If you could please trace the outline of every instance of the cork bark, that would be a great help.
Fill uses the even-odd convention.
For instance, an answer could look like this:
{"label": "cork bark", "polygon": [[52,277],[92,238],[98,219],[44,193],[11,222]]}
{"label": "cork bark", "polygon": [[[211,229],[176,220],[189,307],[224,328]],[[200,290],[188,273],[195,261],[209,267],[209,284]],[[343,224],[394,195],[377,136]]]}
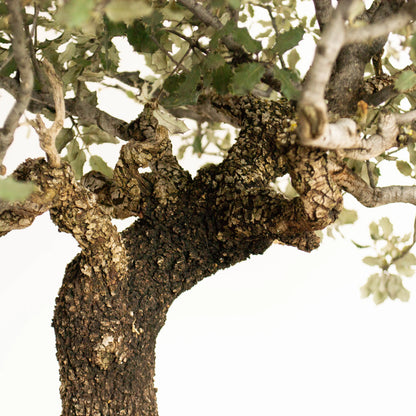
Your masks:
{"label": "cork bark", "polygon": [[[193,180],[180,166],[172,154],[168,133],[153,119],[151,106],[147,106],[139,118],[128,127],[131,140],[122,148],[113,179],[105,178],[93,172],[82,181],[85,187],[72,183],[72,206],[83,206],[84,212],[72,212],[67,203],[54,206],[52,218],[62,230],[73,233],[79,228],[82,251],[68,266],[57,300],[53,324],[56,333],[57,353],[60,369],[63,415],[157,415],[156,392],[153,383],[155,368],[154,350],[157,336],[165,321],[167,312],[174,299],[204,278],[247,258],[253,254],[262,254],[275,240],[309,251],[320,245],[314,231],[325,227],[336,219],[342,205],[341,193],[328,174],[328,160],[325,152],[296,146],[293,125],[294,108],[287,102],[262,101],[254,97],[227,97],[211,96],[214,107],[230,116],[241,128],[237,141],[221,164],[205,166]],[[269,182],[288,172],[300,196],[290,200],[272,190]],[[130,215],[137,216],[136,222],[119,235],[111,226],[111,217],[125,217]],[[150,167],[151,172],[140,174],[138,168]],[[93,235],[85,239],[90,229]],[[87,207],[84,199],[92,201]]]}

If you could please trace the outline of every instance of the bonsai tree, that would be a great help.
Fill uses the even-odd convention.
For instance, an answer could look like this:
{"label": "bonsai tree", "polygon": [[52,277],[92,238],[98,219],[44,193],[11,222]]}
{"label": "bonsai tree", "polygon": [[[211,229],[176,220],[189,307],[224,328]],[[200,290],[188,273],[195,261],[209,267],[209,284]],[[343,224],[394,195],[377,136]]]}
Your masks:
{"label": "bonsai tree", "polygon": [[[156,340],[173,300],[205,278],[265,250],[275,241],[307,252],[319,248],[323,229],[353,220],[354,213],[343,211],[343,195],[348,192],[367,208],[395,202],[416,203],[415,186],[377,187],[381,163],[392,161],[404,176],[414,177],[415,152],[414,107],[416,78],[413,69],[415,41],[412,31],[416,10],[415,1],[375,1],[366,9],[361,1],[341,0],[334,9],[330,0],[314,0],[315,16],[303,17],[298,13],[303,2],[218,0],[210,2],[125,0],[60,2],[7,0],[0,7],[0,87],[15,98],[0,131],[0,162],[3,178],[0,184],[0,235],[30,226],[36,217],[48,211],[58,230],[71,234],[80,245],[80,253],[68,264],[56,304],[53,321],[60,372],[63,415],[158,415],[154,382]],[[386,243],[377,256],[364,258],[366,263],[380,268],[362,289],[363,297],[372,294],[376,304],[388,298],[406,300],[409,296],[399,274],[412,275],[414,235],[401,238],[392,235],[391,222],[386,218],[370,226],[372,240]],[[13,172],[7,172],[5,157],[24,115],[35,132],[46,157],[26,160]],[[100,88],[118,88],[143,109],[134,120],[123,119],[100,108]],[[178,156],[215,152],[221,161],[201,167],[194,178],[181,166],[172,150],[171,137],[175,134],[184,137]],[[305,75],[297,67],[302,63],[300,42],[305,36],[317,41],[316,53]],[[408,59],[405,67],[396,65],[387,41],[389,34],[396,34]],[[94,144],[113,143],[119,159],[113,167],[94,152]],[[133,71],[124,71],[120,52],[127,48],[143,62]],[[111,220],[134,218],[132,225],[120,233]],[[194,130],[188,131],[182,118],[194,120]]]}

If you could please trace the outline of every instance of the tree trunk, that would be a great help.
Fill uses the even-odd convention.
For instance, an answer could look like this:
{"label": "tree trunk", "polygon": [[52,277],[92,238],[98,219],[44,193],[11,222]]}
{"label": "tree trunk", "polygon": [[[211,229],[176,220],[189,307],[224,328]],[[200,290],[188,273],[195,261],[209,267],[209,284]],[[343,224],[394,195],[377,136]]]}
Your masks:
{"label": "tree trunk", "polygon": [[[325,152],[298,147],[293,143],[291,130],[293,110],[288,102],[274,103],[246,96],[239,98],[211,97],[214,105],[226,112],[242,127],[237,141],[221,164],[208,166],[200,170],[194,180],[182,169],[172,155],[170,143],[166,131],[158,127],[147,108],[129,128],[130,141],[123,147],[112,179],[89,175],[83,182],[95,195],[73,180],[67,167],[51,170],[44,161],[28,161],[17,171],[21,178],[35,180],[51,200],[51,217],[61,230],[72,233],[82,248],[81,253],[68,265],[57,301],[54,321],[60,370],[63,416],[106,415],[157,415],[156,393],[153,383],[155,367],[155,345],[157,336],[165,321],[167,312],[174,299],[204,278],[245,259],[251,255],[263,253],[275,239],[308,251],[318,246],[319,240],[313,231],[325,227],[336,219],[342,205],[341,192],[328,175],[328,159]],[[290,200],[272,190],[269,182],[288,171],[300,196]],[[111,223],[111,216],[122,216],[133,215],[140,218],[120,235]],[[151,168],[151,173],[139,173],[138,168]]]}

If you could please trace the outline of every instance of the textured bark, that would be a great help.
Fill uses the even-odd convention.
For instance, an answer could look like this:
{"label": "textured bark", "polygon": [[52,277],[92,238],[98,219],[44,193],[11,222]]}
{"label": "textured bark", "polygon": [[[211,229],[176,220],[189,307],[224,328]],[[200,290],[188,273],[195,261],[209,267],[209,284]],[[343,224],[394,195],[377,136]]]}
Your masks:
{"label": "textured bark", "polygon": [[[130,141],[122,148],[113,181],[90,175],[83,182],[97,192],[98,206],[106,206],[103,211],[122,216],[134,215],[140,218],[121,234],[121,240],[117,240],[111,227],[105,227],[105,216],[100,239],[87,241],[82,251],[67,268],[57,301],[54,320],[60,369],[63,415],[157,415],[156,395],[153,381],[155,366],[154,348],[157,336],[165,321],[167,312],[174,299],[204,278],[247,258],[252,254],[262,254],[274,240],[310,251],[320,245],[314,231],[325,227],[336,219],[342,205],[340,190],[329,177],[327,155],[322,151],[297,147],[293,142],[295,136],[290,128],[294,111],[288,102],[275,103],[248,96],[240,98],[211,96],[212,104],[242,127],[239,137],[222,164],[204,167],[193,180],[180,167],[172,155],[168,136],[152,116],[151,106],[147,107],[139,118],[129,126]],[[288,171],[300,196],[290,201],[274,192],[269,185],[272,180]],[[53,219],[62,229],[71,232],[67,227],[68,207],[62,205],[53,207]],[[101,223],[92,214],[96,208],[92,206],[85,211],[87,229]],[[114,252],[127,260],[127,269],[114,270]],[[150,167],[151,173],[138,174],[138,168]],[[76,194],[72,198],[79,201],[83,196]]]}

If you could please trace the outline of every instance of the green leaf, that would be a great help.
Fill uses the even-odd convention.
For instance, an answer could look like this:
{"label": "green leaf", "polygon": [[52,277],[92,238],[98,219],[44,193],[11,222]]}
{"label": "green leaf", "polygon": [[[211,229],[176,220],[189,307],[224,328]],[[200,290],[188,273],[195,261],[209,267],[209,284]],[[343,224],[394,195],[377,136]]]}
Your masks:
{"label": "green leaf", "polygon": [[296,46],[302,39],[305,32],[303,28],[299,26],[296,28],[292,28],[287,31],[280,34],[277,38],[275,46],[273,48],[274,52],[280,55]]}
{"label": "green leaf", "polygon": [[287,58],[288,64],[290,69],[295,69],[297,63],[300,59],[300,58],[299,54],[296,49],[293,49],[289,54]]}
{"label": "green leaf", "polygon": [[164,84],[164,89],[169,93],[169,97],[163,100],[164,107],[172,107],[196,104],[199,94],[197,88],[200,81],[200,70],[198,66],[194,66],[190,72],[186,74],[172,76],[167,79]]}
{"label": "green leaf", "polygon": [[374,222],[371,222],[369,226],[370,235],[373,240],[377,240],[380,239],[379,229],[378,225]]}
{"label": "green leaf", "polygon": [[348,224],[352,224],[356,222],[358,218],[358,215],[356,211],[347,209],[344,208],[341,212],[338,218],[339,225],[340,224],[344,225]]}
{"label": "green leaf", "polygon": [[184,133],[189,130],[189,129],[183,121],[175,117],[163,109],[164,108],[160,106],[153,111],[153,116],[157,119],[159,124],[167,128],[171,134],[180,134]]}
{"label": "green leaf", "polygon": [[58,62],[60,64],[62,64],[72,59],[75,55],[76,49],[76,44],[73,42],[71,42],[66,46],[65,51],[60,54],[59,53]]}
{"label": "green leaf", "polygon": [[86,156],[84,151],[80,150],[74,159],[70,161],[70,164],[73,170],[76,181],[77,180],[81,179],[83,175],[83,167],[86,161]]}
{"label": "green leaf", "polygon": [[401,173],[405,176],[411,176],[412,172],[413,174],[413,168],[406,162],[401,160],[397,160],[399,161],[396,161],[396,166],[400,173]]}
{"label": "green leaf", "polygon": [[383,237],[386,239],[392,234],[393,230],[393,226],[389,219],[386,217],[384,217],[380,219],[379,224],[383,232]]}
{"label": "green leaf", "polygon": [[55,145],[58,152],[59,153],[63,150],[66,145],[74,138],[74,134],[72,129],[68,128],[62,128],[55,140]]}
{"label": "green leaf", "polygon": [[228,93],[230,89],[230,84],[233,74],[230,65],[226,64],[213,71],[212,85],[217,92],[218,93],[223,95]]}
{"label": "green leaf", "polygon": [[86,23],[89,19],[95,6],[95,0],[68,0],[63,7],[59,10],[57,18],[59,22],[64,24],[70,27],[80,27]]}
{"label": "green leaf", "polygon": [[0,180],[0,200],[11,202],[20,201],[25,201],[36,188],[35,184],[28,182],[24,182],[16,181],[13,177],[9,177]]}
{"label": "green leaf", "polygon": [[77,156],[80,150],[79,144],[78,144],[77,140],[73,140],[66,146],[67,150],[67,155],[66,157],[69,162],[73,161]]}
{"label": "green leaf", "polygon": [[100,156],[96,155],[90,156],[89,163],[92,169],[97,171],[110,178],[114,177],[113,176],[113,171]]}
{"label": "green leaf", "polygon": [[117,144],[119,140],[115,137],[102,130],[96,125],[84,126],[83,128],[81,137],[84,143],[88,146],[92,144],[96,144],[109,143]]}
{"label": "green leaf", "polygon": [[[236,42],[243,46],[249,53],[255,53],[259,52],[262,48],[261,42],[252,38],[248,32],[247,28],[242,28],[234,27],[230,34]],[[235,22],[229,21],[233,23]]]}
{"label": "green leaf", "polygon": [[105,6],[105,11],[108,17],[113,21],[118,22],[122,21],[123,22],[130,23],[137,19],[150,15],[153,11],[151,1],[141,0],[112,0]]}
{"label": "green leaf", "polygon": [[300,95],[300,91],[296,85],[297,77],[294,72],[289,70],[285,69],[274,68],[274,74],[277,79],[281,82],[281,90],[283,94],[288,100],[297,99]]}
{"label": "green leaf", "polygon": [[195,136],[192,146],[193,148],[193,152],[199,155],[203,154],[202,153],[202,136],[198,134],[198,135]]}
{"label": "green leaf", "polygon": [[383,258],[377,257],[367,256],[362,259],[362,261],[366,264],[370,266],[378,266],[380,267],[384,265],[385,261]]}
{"label": "green leaf", "polygon": [[400,74],[398,78],[395,82],[395,88],[400,92],[402,92],[410,89],[416,85],[416,75],[413,71],[407,70]]}
{"label": "green leaf", "polygon": [[217,69],[221,67],[225,64],[225,62],[224,58],[220,55],[216,53],[211,53],[206,56],[206,57],[204,61],[204,66],[205,66],[209,69]]}
{"label": "green leaf", "polygon": [[265,71],[265,69],[262,64],[258,63],[245,63],[237,67],[231,84],[233,92],[238,95],[243,95],[249,93],[260,81]]}
{"label": "green leaf", "polygon": [[[132,24],[128,26],[127,31],[127,37],[128,41],[133,47],[137,52],[153,53],[160,49],[159,48],[152,38],[152,31],[150,28],[146,27],[139,21],[135,20]],[[155,37],[159,42],[161,34],[157,33]]]}
{"label": "green leaf", "polygon": [[241,0],[227,0],[227,2],[231,7],[235,9],[239,9],[241,5]]}

